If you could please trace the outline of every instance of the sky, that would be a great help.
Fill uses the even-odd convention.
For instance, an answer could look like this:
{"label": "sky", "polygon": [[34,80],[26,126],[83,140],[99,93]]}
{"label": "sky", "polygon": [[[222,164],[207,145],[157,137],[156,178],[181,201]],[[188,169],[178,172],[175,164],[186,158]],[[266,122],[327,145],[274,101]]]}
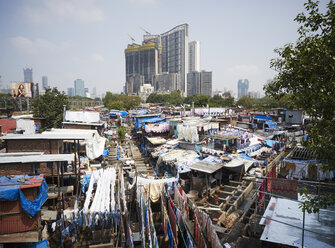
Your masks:
{"label": "sky", "polygon": [[[297,31],[298,25],[294,20],[297,14],[304,11],[304,0],[298,0],[179,0],[0,0],[0,74],[5,85],[12,81],[23,82],[23,68],[27,66],[32,67],[34,82],[41,84],[43,74],[48,77],[49,85],[65,91],[68,87],[72,87],[75,79],[82,78],[90,91],[95,86],[99,95],[107,91],[118,93],[122,91],[125,81],[125,63],[124,50],[131,41],[128,35],[132,36],[140,44],[143,40],[144,32],[141,27],[153,34],[161,34],[180,24],[189,23],[189,41],[198,40],[201,44],[201,70],[212,71],[213,79],[213,90],[232,90],[236,95],[238,79],[248,78],[249,82],[249,91],[261,91],[265,82],[275,76],[275,72],[270,67],[270,60],[276,57],[274,49],[279,48],[290,42],[295,42],[298,37]],[[325,2],[321,0],[321,9],[325,7]]]}

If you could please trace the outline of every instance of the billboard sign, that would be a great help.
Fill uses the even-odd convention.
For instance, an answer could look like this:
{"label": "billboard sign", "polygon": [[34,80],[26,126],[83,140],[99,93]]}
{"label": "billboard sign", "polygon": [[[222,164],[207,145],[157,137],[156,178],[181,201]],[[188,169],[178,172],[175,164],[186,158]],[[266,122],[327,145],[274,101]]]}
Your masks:
{"label": "billboard sign", "polygon": [[32,98],[32,83],[12,83],[11,86],[11,91],[12,97],[16,98],[17,97],[25,97]]}

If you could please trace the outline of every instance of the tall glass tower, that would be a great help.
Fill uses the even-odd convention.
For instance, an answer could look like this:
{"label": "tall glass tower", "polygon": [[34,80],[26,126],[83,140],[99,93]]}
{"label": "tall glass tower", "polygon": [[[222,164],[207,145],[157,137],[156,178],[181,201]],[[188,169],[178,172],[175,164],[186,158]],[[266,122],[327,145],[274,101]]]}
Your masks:
{"label": "tall glass tower", "polygon": [[84,80],[80,79],[76,79],[74,82],[74,90],[75,96],[78,96],[85,97],[85,93]]}

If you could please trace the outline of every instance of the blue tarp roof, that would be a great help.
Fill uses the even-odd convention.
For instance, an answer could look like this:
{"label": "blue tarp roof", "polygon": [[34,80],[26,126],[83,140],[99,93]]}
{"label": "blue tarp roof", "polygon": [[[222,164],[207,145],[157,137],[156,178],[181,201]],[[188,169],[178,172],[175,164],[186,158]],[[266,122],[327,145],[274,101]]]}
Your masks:
{"label": "blue tarp roof", "polygon": [[[21,207],[28,213],[33,216],[38,212],[44,203],[48,198],[48,194],[47,193],[48,187],[43,176],[43,175],[36,176],[18,175],[20,176],[15,176],[11,178],[4,177],[0,177],[0,201],[13,200],[20,199]],[[26,198],[21,189],[25,188],[26,185],[39,184],[41,184],[38,194],[34,201],[31,201]]]}
{"label": "blue tarp roof", "polygon": [[23,247],[26,248],[49,248],[49,245],[47,240],[44,240],[39,242]]}
{"label": "blue tarp roof", "polygon": [[255,115],[254,118],[257,119],[268,120],[272,120],[272,117],[271,116],[267,117],[269,116],[259,115]]}
{"label": "blue tarp roof", "polygon": [[269,128],[277,130],[279,130],[279,129],[275,122],[269,121],[265,121],[265,125],[266,123],[269,127]]}
{"label": "blue tarp roof", "polygon": [[109,115],[114,116],[119,116],[123,117],[127,115],[127,112],[126,111],[116,110],[110,110]]}
{"label": "blue tarp roof", "polygon": [[148,113],[149,112],[145,109],[141,109],[139,110],[132,110],[131,112],[133,116],[139,115],[143,115]]}
{"label": "blue tarp roof", "polygon": [[136,118],[136,131],[143,126],[144,127],[145,127],[145,123],[161,123],[165,122],[165,118],[153,117],[145,117],[143,118]]}
{"label": "blue tarp roof", "polygon": [[279,142],[272,140],[265,140],[267,146],[272,147],[277,143],[279,143]]}

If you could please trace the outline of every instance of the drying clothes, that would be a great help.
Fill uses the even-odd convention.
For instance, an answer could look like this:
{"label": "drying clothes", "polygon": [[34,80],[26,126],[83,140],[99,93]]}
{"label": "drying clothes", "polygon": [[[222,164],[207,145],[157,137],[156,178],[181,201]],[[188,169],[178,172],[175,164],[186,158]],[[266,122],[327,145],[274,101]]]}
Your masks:
{"label": "drying clothes", "polygon": [[163,122],[165,123],[155,124],[146,124],[145,127],[145,132],[148,133],[163,133],[168,132],[170,131],[170,127],[169,123]]}
{"label": "drying clothes", "polygon": [[280,178],[273,178],[271,184],[271,189],[272,193],[287,197],[293,199],[297,199],[297,193],[298,181],[296,180],[292,180]]}

